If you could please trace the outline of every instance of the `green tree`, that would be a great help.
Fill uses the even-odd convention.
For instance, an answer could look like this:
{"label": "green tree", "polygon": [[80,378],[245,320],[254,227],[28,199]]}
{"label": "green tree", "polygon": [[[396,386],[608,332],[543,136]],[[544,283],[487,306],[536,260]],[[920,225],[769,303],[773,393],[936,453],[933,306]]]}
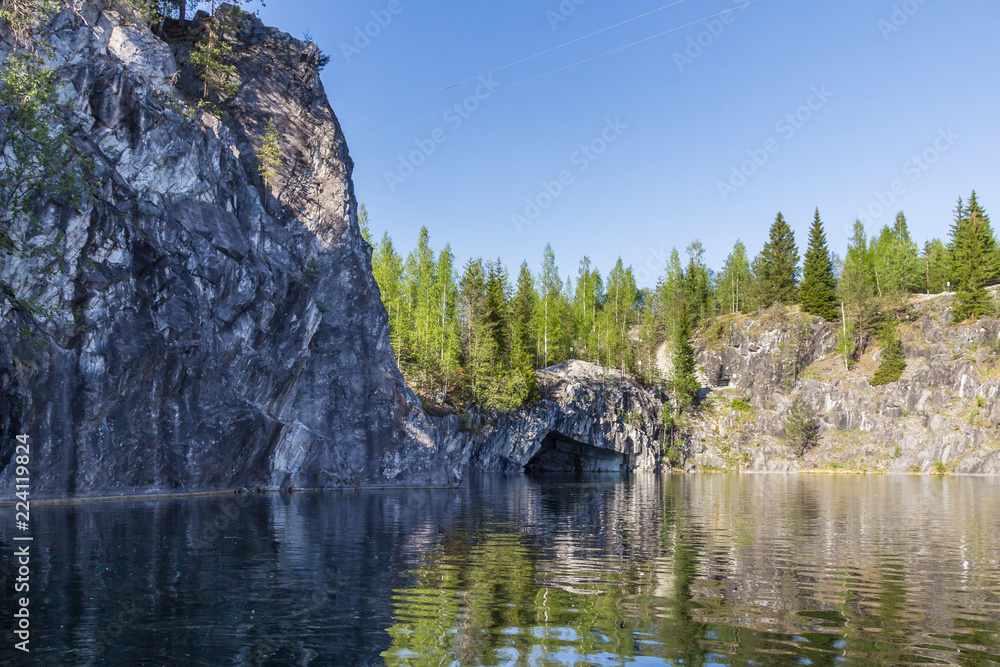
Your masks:
{"label": "green tree", "polygon": [[759,255],[754,259],[753,268],[758,305],[764,309],[776,304],[789,305],[795,303],[799,271],[798,266],[799,256],[792,231],[779,211],[770,231],[770,238]]}
{"label": "green tree", "polygon": [[538,277],[539,306],[536,312],[536,318],[539,335],[538,339],[541,346],[541,367],[547,367],[552,359],[549,353],[561,348],[560,314],[563,283],[556,265],[555,256],[550,243],[544,249],[542,269]]}
{"label": "green tree", "polygon": [[[272,116],[268,121],[264,134],[261,140],[261,146],[255,151],[259,164],[258,168],[266,189],[272,184],[277,175],[277,171],[281,164],[282,155],[277,127]],[[362,211],[365,215],[365,221],[367,224],[367,213],[362,204]]]}
{"label": "green tree", "polygon": [[673,368],[671,378],[671,386],[679,408],[684,409],[696,404],[698,400],[701,386],[696,376],[696,364],[693,347],[690,340],[691,336],[691,324],[685,303],[680,309],[673,347]]}
{"label": "green tree", "polygon": [[925,244],[922,259],[924,274],[924,287],[928,294],[938,294],[946,291],[950,278],[950,260],[947,247],[941,240],[935,238]]}
{"label": "green tree", "polygon": [[878,238],[873,240],[870,248],[876,287],[879,296],[897,300],[902,296],[917,290],[921,285],[921,264],[917,247],[910,237],[905,216],[901,211],[897,216],[894,225],[886,226],[882,229]]}
{"label": "green tree", "polygon": [[724,314],[728,314],[744,312],[747,306],[747,296],[752,280],[752,274],[745,245],[738,239],[731,252],[727,257],[716,284],[716,297]]}
{"label": "green tree", "polygon": [[660,301],[663,310],[662,317],[667,338],[673,340],[676,336],[681,306],[685,302],[684,271],[677,248],[672,248],[668,261],[665,273],[658,286],[660,293]]}
{"label": "green tree", "polygon": [[690,259],[683,275],[682,282],[689,315],[693,317],[695,322],[702,320],[713,315],[711,306],[712,298],[712,273],[704,261],[705,250],[701,242],[696,240],[685,249]]}
{"label": "green tree", "polygon": [[207,22],[204,38],[197,43],[191,55],[191,63],[200,71],[203,83],[202,103],[198,106],[206,105],[215,115],[221,115],[218,107],[209,99],[210,93],[215,92],[217,102],[233,97],[238,93],[239,85],[236,79],[236,66],[225,62],[231,57],[232,47],[225,35],[226,30],[231,29],[238,10],[237,6],[216,14],[213,1],[211,16]]}
{"label": "green tree", "polygon": [[949,253],[951,260],[951,277],[953,288],[959,293],[953,311],[955,319],[959,321],[973,317],[978,317],[992,312],[993,306],[984,287],[1000,277],[997,245],[988,215],[979,204],[974,190],[968,203],[964,207],[960,199],[956,215],[956,220],[951,229],[951,242],[949,246]]}
{"label": "green tree", "polygon": [[603,312],[606,323],[605,329],[608,333],[609,365],[615,364],[622,376],[631,365],[633,352],[628,335],[633,316],[638,293],[631,268],[625,268],[622,259],[619,257],[613,269],[608,275],[606,303]]}
{"label": "green tree", "polygon": [[402,319],[405,309],[402,290],[403,262],[401,256],[396,252],[389,234],[385,232],[380,242],[373,252],[372,263],[373,275],[379,287],[382,301],[386,309],[390,326],[390,338],[392,346],[398,354],[401,347],[399,338],[402,332],[408,329],[408,324],[404,324]]}
{"label": "green tree", "polygon": [[[845,316],[843,326],[845,337],[841,342],[843,350],[852,349],[845,355],[851,359],[860,344],[853,344],[855,340],[859,343],[864,340],[865,330],[865,316],[875,293],[873,260],[863,224],[858,219],[854,225],[852,236],[850,240],[838,283],[838,293]],[[852,344],[848,345],[848,337]]]}
{"label": "green tree", "polygon": [[819,426],[801,395],[797,395],[793,400],[786,417],[785,428],[786,442],[798,458],[803,457],[807,449],[818,444]]}
{"label": "green tree", "polygon": [[[87,173],[89,163],[81,158],[61,120],[64,112],[57,99],[54,72],[43,68],[41,56],[31,51],[8,53],[0,71],[0,213],[0,260],[10,255],[43,262],[41,270],[33,274],[40,279],[52,271],[65,270],[63,238],[61,234],[49,234],[44,226],[50,204],[61,209],[77,209],[88,194]],[[28,286],[13,287],[0,278],[0,298],[9,301],[14,309],[40,315],[44,310],[25,294]],[[25,11],[29,9],[5,5],[4,12]]]}
{"label": "green tree", "polygon": [[827,245],[826,238],[819,212],[817,207],[811,229],[809,243],[804,262],[803,279],[799,292],[799,302],[804,311],[831,321],[838,319],[840,314],[837,299],[833,264]]}
{"label": "green tree", "polygon": [[892,383],[899,380],[906,367],[902,344],[897,333],[896,320],[891,317],[886,317],[879,334],[879,341],[881,349],[880,363],[869,383],[874,386]]}

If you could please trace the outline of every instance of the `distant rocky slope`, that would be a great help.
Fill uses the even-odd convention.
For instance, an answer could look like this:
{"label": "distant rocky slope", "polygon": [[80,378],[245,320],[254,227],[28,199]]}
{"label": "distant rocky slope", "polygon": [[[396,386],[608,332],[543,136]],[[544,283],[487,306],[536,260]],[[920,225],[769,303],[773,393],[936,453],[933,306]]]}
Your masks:
{"label": "distant rocky slope", "polygon": [[[545,398],[507,416],[473,412],[436,419],[439,444],[456,468],[473,471],[649,471],[672,468],[682,470],[932,472],[1000,474],[1000,321],[990,318],[956,325],[951,318],[952,295],[912,296],[899,329],[908,366],[900,381],[875,388],[869,384],[880,354],[875,344],[850,371],[836,354],[837,326],[793,308],[777,308],[752,316],[719,317],[705,324],[695,343],[706,398],[699,410],[680,418],[674,431],[665,428],[663,410],[670,397],[593,364],[572,360],[536,375]],[[820,426],[819,443],[800,458],[787,445],[784,434],[787,412],[795,396],[802,396]]]}
{"label": "distant rocky slope", "polygon": [[[708,385],[727,384],[711,391],[709,408],[688,424],[686,455],[687,466],[758,470],[815,469],[902,472],[926,472],[939,468],[959,473],[1000,473],[1000,321],[990,318],[956,325],[951,318],[952,295],[912,296],[900,328],[907,368],[899,382],[877,387],[868,384],[880,358],[877,345],[870,348],[850,372],[836,353],[836,325],[791,309],[769,311],[757,317],[735,316],[714,320],[699,341],[698,356]],[[794,396],[802,396],[820,423],[820,442],[799,461],[783,444],[784,418]]]}
{"label": "distant rocky slope", "polygon": [[[12,489],[14,433],[30,435],[34,496],[60,497],[233,489],[451,483],[454,479],[434,440],[432,427],[394,364],[386,317],[370,267],[370,248],[360,236],[347,145],[319,80],[319,50],[244,15],[232,36],[240,95],[224,105],[223,120],[193,109],[199,83],[188,60],[202,23],[169,24],[170,44],[97,2],[86,2],[76,11],[63,10],[44,30],[54,50],[46,65],[57,70],[59,94],[68,111],[62,122],[94,169],[94,192],[77,212],[49,208],[40,212],[46,235],[63,246],[64,270],[39,281],[39,263],[9,255],[0,265],[0,277],[19,292],[36,298],[52,312],[44,321],[0,303],[0,486]],[[263,187],[254,150],[272,117],[279,128],[283,165],[273,188]],[[12,38],[0,28],[0,58],[10,54]]]}

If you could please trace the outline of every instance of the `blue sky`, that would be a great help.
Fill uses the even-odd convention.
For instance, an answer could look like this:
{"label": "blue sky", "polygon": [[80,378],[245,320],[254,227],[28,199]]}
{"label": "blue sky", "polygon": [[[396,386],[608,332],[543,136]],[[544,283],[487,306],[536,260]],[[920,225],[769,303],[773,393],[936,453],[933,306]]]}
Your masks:
{"label": "blue sky", "polygon": [[[471,256],[501,257],[513,272],[524,258],[537,269],[545,244],[551,241],[562,273],[575,275],[579,259],[588,254],[605,273],[620,255],[647,287],[662,273],[665,251],[701,239],[710,265],[718,270],[737,237],[756,255],[779,209],[793,227],[802,252],[814,207],[820,207],[832,249],[843,254],[850,225],[864,210],[870,231],[890,222],[897,210],[905,210],[916,242],[946,235],[956,201],[975,188],[987,210],[1000,223],[1000,85],[995,39],[1000,32],[1000,7],[995,0],[763,0],[708,21],[703,20],[742,3],[724,0],[634,0],[528,0],[441,2],[414,0],[339,0],[323,3],[282,0],[260,10],[261,19],[300,38],[306,29],[331,59],[322,77],[333,107],[343,125],[355,166],[355,190],[370,212],[373,232],[387,230],[404,253],[413,248],[420,226],[427,225],[435,250],[450,242],[461,263]],[[647,13],[641,18],[462,85],[455,84]]]}

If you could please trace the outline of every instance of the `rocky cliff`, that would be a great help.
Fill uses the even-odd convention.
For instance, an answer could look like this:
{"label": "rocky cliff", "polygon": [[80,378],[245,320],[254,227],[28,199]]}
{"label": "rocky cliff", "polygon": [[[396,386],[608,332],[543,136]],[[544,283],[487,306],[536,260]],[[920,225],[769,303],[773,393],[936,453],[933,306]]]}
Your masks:
{"label": "rocky cliff", "polygon": [[539,401],[507,416],[476,412],[436,419],[439,443],[457,469],[484,472],[586,472],[657,471],[661,466],[662,410],[664,398],[659,393],[643,387],[611,370],[587,362],[572,360],[536,373],[536,381],[544,397]]}
{"label": "rocky cliff", "polygon": [[[711,392],[705,409],[687,424],[685,453],[688,467],[760,470],[815,469],[857,471],[922,472],[945,470],[960,473],[1000,473],[1000,321],[987,317],[975,322],[954,323],[950,309],[955,295],[911,296],[899,326],[907,367],[899,381],[876,387],[869,384],[881,354],[875,343],[849,371],[836,352],[836,325],[791,309],[773,309],[757,317],[735,316],[714,320],[699,338],[698,357]],[[819,443],[799,459],[785,446],[783,434],[787,411],[795,397],[801,395],[820,425]]]}
{"label": "rocky cliff", "polygon": [[[60,247],[60,269],[48,275],[40,260],[7,255],[0,258],[0,279],[46,309],[40,317],[0,302],[0,486],[12,488],[14,433],[30,435],[34,496],[63,497],[224,489],[447,484],[454,479],[434,440],[432,427],[394,364],[385,313],[370,269],[370,248],[359,233],[347,145],[319,80],[319,50],[243,15],[228,35],[240,85],[238,96],[222,104],[222,120],[194,108],[201,85],[189,61],[193,43],[204,31],[203,20],[167,25],[168,42],[99,3],[86,2],[76,11],[64,10],[42,29],[52,49],[45,66],[56,71],[63,118],[55,118],[91,165],[93,188],[76,211],[51,205],[36,211],[45,239]],[[277,178],[264,186],[255,152],[271,118],[278,128],[283,159]],[[0,58],[9,56],[14,40],[0,25]]]}
{"label": "rocky cliff", "polygon": [[[679,418],[673,431],[664,428],[663,409],[670,396],[592,364],[573,360],[537,374],[545,398],[509,415],[498,416],[476,412],[437,419],[438,442],[456,468],[476,471],[651,471],[664,469],[703,470],[789,471],[1000,473],[1000,321],[990,318],[956,325],[950,313],[954,295],[912,296],[899,327],[908,368],[898,382],[876,387],[869,384],[881,354],[874,343],[849,370],[837,354],[837,325],[801,313],[797,308],[777,308],[752,316],[719,317],[705,324],[695,340],[704,398],[700,408]],[[789,406],[800,395],[819,425],[819,442],[800,457],[787,443],[784,432]]]}

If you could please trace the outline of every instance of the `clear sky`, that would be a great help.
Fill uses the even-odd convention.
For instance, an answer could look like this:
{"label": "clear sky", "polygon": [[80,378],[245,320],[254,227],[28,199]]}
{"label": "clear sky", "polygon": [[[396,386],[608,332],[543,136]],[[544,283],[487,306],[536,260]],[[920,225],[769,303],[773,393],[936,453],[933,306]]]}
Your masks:
{"label": "clear sky", "polygon": [[[756,255],[779,209],[794,228],[801,253],[815,206],[820,208],[832,249],[843,255],[850,225],[866,210],[869,232],[891,221],[897,210],[905,210],[915,241],[946,235],[956,201],[975,188],[988,212],[1000,223],[1000,55],[1000,4],[995,0],[763,0],[704,22],[742,0],[633,0],[529,0],[432,2],[425,0],[275,0],[259,12],[263,20],[300,38],[306,30],[331,59],[323,74],[325,87],[348,138],[358,199],[367,205],[376,236],[386,229],[404,254],[413,248],[420,226],[428,226],[435,251],[449,241],[461,264],[470,256],[501,257],[513,273],[524,258],[537,270],[546,241],[552,243],[561,273],[575,275],[578,261],[586,254],[606,273],[619,255],[635,268],[642,286],[654,285],[670,249],[701,239],[710,265],[717,270],[738,237]],[[478,80],[466,80],[569,43]]]}

